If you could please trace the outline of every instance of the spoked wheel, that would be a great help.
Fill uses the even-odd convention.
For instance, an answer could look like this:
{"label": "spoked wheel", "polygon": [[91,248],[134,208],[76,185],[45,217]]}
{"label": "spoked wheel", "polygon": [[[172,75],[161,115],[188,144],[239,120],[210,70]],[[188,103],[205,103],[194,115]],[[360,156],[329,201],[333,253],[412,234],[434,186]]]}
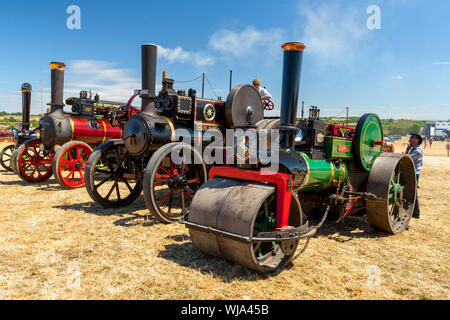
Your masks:
{"label": "spoked wheel", "polygon": [[35,139],[25,141],[22,145],[21,144],[15,152],[14,165],[17,173],[21,179],[27,182],[40,182],[49,179],[52,174],[52,162],[53,154],[45,152],[42,141]]}
{"label": "spoked wheel", "polygon": [[[248,237],[256,236],[260,232],[275,231],[276,205],[276,198],[275,187],[272,185],[241,181],[218,177],[205,183],[196,194],[189,210],[188,221],[205,226],[212,227],[223,231]],[[190,236],[193,243],[200,250],[211,255],[235,262],[262,273],[276,272],[286,266],[294,256],[299,240],[260,242],[251,242],[209,233],[194,227],[190,228]],[[288,226],[298,227],[303,224],[300,204],[297,197],[292,197]]]}
{"label": "spoked wheel", "polygon": [[0,151],[0,163],[3,168],[9,171],[13,171],[11,167],[11,156],[15,149],[15,146],[13,145],[8,145]]}
{"label": "spoked wheel", "polygon": [[[167,223],[177,222],[182,216],[184,210],[190,205],[195,193],[206,180],[207,176],[206,167],[202,160],[201,156],[191,145],[176,142],[165,145],[156,151],[152,156],[146,167],[144,175],[144,198],[148,209],[161,221]],[[171,157],[172,151],[178,159]]]}
{"label": "spoked wheel", "polygon": [[92,153],[87,161],[85,175],[86,189],[93,200],[106,208],[124,206],[128,205],[138,198],[142,190],[142,184],[140,170],[129,156],[126,150],[123,140],[119,139],[113,139],[105,142],[98,146]]}
{"label": "spoked wheel", "polygon": [[65,189],[70,189],[82,187],[85,183],[85,169],[87,161],[92,151],[91,147],[86,143],[79,141],[69,141],[61,146],[57,151],[53,160],[52,165],[53,173],[58,183]]}
{"label": "spoked wheel", "polygon": [[17,159],[17,154],[18,148],[16,148],[12,153],[10,160],[10,167],[12,171],[16,174],[18,174]]}
{"label": "spoked wheel", "polygon": [[263,101],[264,109],[269,111],[274,109],[274,104],[272,100],[268,99],[264,99]]}
{"label": "spoked wheel", "polygon": [[368,218],[370,225],[378,230],[393,234],[397,234],[402,232],[408,227],[414,208],[416,193],[416,180],[414,164],[410,156],[404,154],[388,153],[384,153],[377,158],[373,165],[369,177],[367,187],[367,191],[376,195],[378,199],[370,199],[366,200],[366,206]]}

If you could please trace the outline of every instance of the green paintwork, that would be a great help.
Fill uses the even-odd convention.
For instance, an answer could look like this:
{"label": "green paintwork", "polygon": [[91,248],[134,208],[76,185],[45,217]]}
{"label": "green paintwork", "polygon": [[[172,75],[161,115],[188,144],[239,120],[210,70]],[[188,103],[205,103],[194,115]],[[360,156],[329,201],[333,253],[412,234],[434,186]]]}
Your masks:
{"label": "green paintwork", "polygon": [[308,168],[308,172],[305,181],[299,190],[300,191],[316,191],[328,188],[332,185],[333,180],[337,180],[340,184],[347,180],[348,176],[348,172],[346,164],[343,163],[339,165],[339,169],[331,160],[313,160],[309,158],[305,153],[299,152],[299,153],[305,160],[307,164]]}
{"label": "green paintwork", "polygon": [[325,153],[327,159],[350,159],[352,156],[352,140],[338,137],[328,136],[325,139]]}
{"label": "green paintwork", "polygon": [[368,171],[369,171],[377,157],[381,154],[382,150],[382,145],[374,146],[374,141],[378,140],[383,142],[383,131],[381,122],[379,118],[376,114],[369,114],[366,118],[361,128],[361,132],[359,142],[359,154],[355,155],[360,157],[363,167]]}

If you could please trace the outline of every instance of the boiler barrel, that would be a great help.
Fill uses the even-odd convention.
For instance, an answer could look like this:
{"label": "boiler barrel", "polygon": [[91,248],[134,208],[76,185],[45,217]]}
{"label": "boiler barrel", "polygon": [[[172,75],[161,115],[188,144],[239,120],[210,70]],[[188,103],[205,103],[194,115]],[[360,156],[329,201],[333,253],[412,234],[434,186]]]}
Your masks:
{"label": "boiler barrel", "polygon": [[335,183],[341,184],[347,180],[348,176],[348,170],[346,164],[344,163],[337,165],[333,162],[328,160],[313,160],[303,153],[299,153],[304,159],[307,165],[307,174],[305,179],[298,191],[316,191],[325,189],[331,187]]}

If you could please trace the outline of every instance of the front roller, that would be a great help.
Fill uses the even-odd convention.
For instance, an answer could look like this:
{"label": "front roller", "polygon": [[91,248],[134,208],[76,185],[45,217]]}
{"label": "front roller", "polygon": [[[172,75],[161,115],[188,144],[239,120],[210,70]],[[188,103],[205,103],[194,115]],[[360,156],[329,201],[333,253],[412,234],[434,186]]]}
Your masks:
{"label": "front roller", "polygon": [[367,192],[374,194],[376,197],[366,200],[366,207],[369,224],[376,229],[392,234],[397,234],[402,232],[408,227],[414,208],[416,193],[416,179],[414,163],[409,155],[393,153],[383,153],[377,158],[372,167],[369,176],[367,186]]}
{"label": "front roller", "polygon": [[[274,239],[261,239],[256,235],[269,234],[276,230],[276,189],[274,185],[258,183],[251,181],[240,181],[227,178],[217,177],[208,181],[197,191],[189,208],[186,224],[189,229],[191,240],[197,248],[208,254],[238,263],[261,273],[273,272],[282,268],[288,264],[292,258],[298,245],[299,239],[278,241]],[[297,228],[302,226],[301,208],[298,200],[294,195],[291,202],[288,226]]]}

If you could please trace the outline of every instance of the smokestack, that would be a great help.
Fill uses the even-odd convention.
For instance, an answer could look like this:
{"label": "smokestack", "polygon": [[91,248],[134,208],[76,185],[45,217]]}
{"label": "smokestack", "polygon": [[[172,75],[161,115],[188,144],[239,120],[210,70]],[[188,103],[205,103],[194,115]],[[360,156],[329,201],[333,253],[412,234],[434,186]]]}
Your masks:
{"label": "smokestack", "polygon": [[60,62],[50,62],[51,72],[51,103],[49,104],[51,107],[51,113],[59,109],[63,110],[64,104],[63,100],[64,80],[64,74],[65,64]]}
{"label": "smokestack", "polygon": [[144,107],[147,101],[145,100],[151,99],[156,97],[155,91],[156,79],[156,73],[157,51],[157,46],[153,44],[145,44],[141,46],[142,58],[142,89],[147,91],[147,95],[143,97],[143,103],[142,107]]}
{"label": "smokestack", "polygon": [[303,51],[306,48],[304,44],[297,42],[290,42],[282,45],[282,49],[284,50],[283,65],[282,95],[281,104],[281,116],[280,133],[281,131],[280,143],[282,148],[293,148],[296,134],[298,130],[296,126],[297,109],[301,71]]}
{"label": "smokestack", "polygon": [[28,83],[23,83],[21,87],[22,97],[22,130],[29,130],[30,124],[30,114],[31,110],[30,108],[31,102],[31,98],[32,86]]}

